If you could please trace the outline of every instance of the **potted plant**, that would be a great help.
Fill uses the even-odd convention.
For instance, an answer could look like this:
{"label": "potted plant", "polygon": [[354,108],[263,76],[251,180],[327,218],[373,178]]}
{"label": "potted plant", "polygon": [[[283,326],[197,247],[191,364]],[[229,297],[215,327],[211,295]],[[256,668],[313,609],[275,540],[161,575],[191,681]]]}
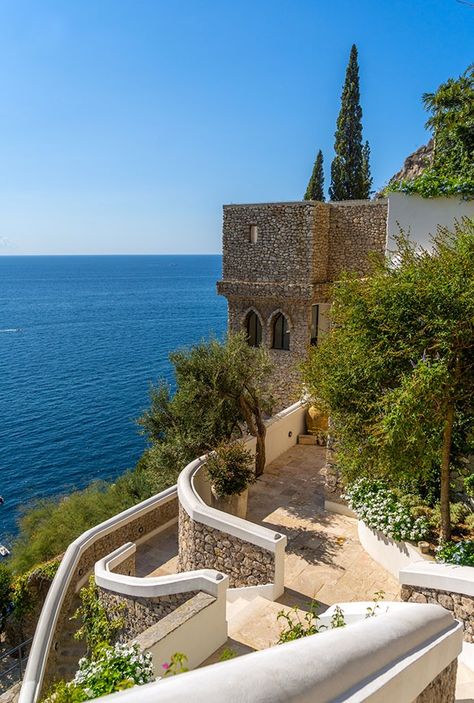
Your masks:
{"label": "potted plant", "polygon": [[221,444],[208,458],[206,466],[207,472],[211,485],[211,505],[217,509],[245,519],[247,511],[248,486],[257,480],[253,466],[253,458],[251,452],[247,450],[241,442],[235,442],[230,444]]}

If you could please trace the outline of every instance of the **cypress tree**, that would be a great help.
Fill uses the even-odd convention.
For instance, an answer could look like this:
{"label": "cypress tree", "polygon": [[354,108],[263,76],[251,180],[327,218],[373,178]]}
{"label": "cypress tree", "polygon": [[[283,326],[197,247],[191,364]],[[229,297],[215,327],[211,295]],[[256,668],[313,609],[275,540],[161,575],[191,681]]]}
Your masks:
{"label": "cypress tree", "polygon": [[[337,127],[335,135],[335,151],[336,155],[331,166],[331,185],[329,190],[330,198],[336,201],[368,198],[370,189],[370,167],[368,161],[369,152],[368,143],[364,149],[362,142],[362,110],[360,104],[358,54],[357,49],[354,44],[351,49],[341,100],[341,107],[337,121]],[[364,159],[368,160],[364,167]]]}
{"label": "cypress tree", "polygon": [[305,200],[325,201],[324,190],[323,154],[321,150],[319,150],[314,164],[312,174],[307,187],[304,197]]}
{"label": "cypress tree", "polygon": [[364,197],[368,198],[369,197],[373,181],[371,174],[370,165],[370,148],[369,143],[370,142],[366,141],[363,147],[362,153],[363,161],[363,178],[364,190],[368,194]]}

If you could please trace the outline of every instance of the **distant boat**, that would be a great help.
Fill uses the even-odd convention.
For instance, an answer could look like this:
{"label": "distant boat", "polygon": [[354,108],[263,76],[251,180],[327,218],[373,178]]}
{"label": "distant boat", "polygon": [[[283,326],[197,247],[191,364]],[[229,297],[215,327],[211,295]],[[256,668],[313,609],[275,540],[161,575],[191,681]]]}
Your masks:
{"label": "distant boat", "polygon": [[10,550],[9,552],[8,548],[3,545],[0,545],[0,556],[3,557],[8,557],[10,554]]}

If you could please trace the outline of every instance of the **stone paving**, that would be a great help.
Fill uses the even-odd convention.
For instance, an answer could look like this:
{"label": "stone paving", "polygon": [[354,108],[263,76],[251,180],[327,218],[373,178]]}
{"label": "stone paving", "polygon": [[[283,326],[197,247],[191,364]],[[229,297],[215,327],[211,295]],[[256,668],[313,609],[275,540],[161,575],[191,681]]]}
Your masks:
{"label": "stone paving", "polygon": [[370,558],[358,541],[356,520],[339,514],[329,513],[324,510],[324,478],[320,473],[325,461],[325,447],[296,445],[269,465],[260,479],[250,490],[248,519],[285,533],[288,537],[285,566],[285,593],[281,600],[282,603],[302,606],[314,597],[323,607],[342,601],[371,600],[376,591],[385,591],[385,600],[399,600],[399,585],[396,579]]}

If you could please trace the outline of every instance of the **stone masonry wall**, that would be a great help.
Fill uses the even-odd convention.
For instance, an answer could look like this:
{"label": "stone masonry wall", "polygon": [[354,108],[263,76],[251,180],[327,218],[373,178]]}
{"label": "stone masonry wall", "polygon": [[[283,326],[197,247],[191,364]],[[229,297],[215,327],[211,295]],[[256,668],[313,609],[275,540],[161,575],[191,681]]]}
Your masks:
{"label": "stone masonry wall", "polygon": [[64,598],[56,625],[46,666],[43,684],[43,690],[54,680],[71,677],[77,669],[77,662],[83,651],[82,643],[73,640],[74,631],[78,629],[78,622],[69,620],[80,603],[76,591],[78,584],[87,574],[92,572],[95,562],[102,558],[127,542],[135,542],[177,516],[178,512],[178,501],[177,497],[172,500],[156,507],[145,514],[132,520],[125,525],[102,537],[85,550],[76,566]]}
{"label": "stone masonry wall", "polygon": [[199,591],[194,591],[148,599],[140,597],[136,598],[115,593],[106,589],[100,588],[100,599],[108,609],[119,608],[118,613],[124,620],[124,625],[119,634],[118,641],[127,642],[133,639],[174,611],[196,595]]}
{"label": "stone masonry wall", "polygon": [[463,623],[464,633],[464,640],[471,643],[474,642],[474,597],[456,593],[448,592],[432,588],[424,588],[418,586],[402,585],[401,592],[401,599],[405,601],[419,603],[436,603],[451,611],[456,619]]}
{"label": "stone masonry wall", "polygon": [[[305,201],[289,203],[276,203],[241,206],[224,206],[223,235],[223,280],[252,281],[266,281],[292,283],[311,282],[315,276],[320,280],[326,279],[327,256],[328,252],[327,239],[328,218],[323,203]],[[258,226],[258,238],[256,243],[249,242],[249,232],[252,225]],[[317,262],[313,258],[315,248],[312,243],[315,237],[318,241]]]}
{"label": "stone masonry wall", "polygon": [[329,244],[328,271],[328,279],[334,281],[338,279],[343,271],[355,272],[361,275],[366,274],[370,267],[368,256],[369,252],[376,252],[382,255],[385,251],[386,241],[386,230],[388,206],[385,201],[368,202],[364,201],[349,202],[339,203],[330,203]]}
{"label": "stone masonry wall", "polygon": [[229,587],[241,587],[267,584],[274,582],[275,570],[274,554],[264,549],[192,520],[180,505],[179,520],[179,556],[178,571],[182,572],[207,568],[218,570],[229,576]]}
{"label": "stone masonry wall", "polygon": [[454,659],[417,697],[412,703],[455,703],[455,694],[457,670],[457,659]]}
{"label": "stone masonry wall", "polygon": [[[277,404],[274,410],[278,411],[299,399],[301,392],[300,364],[307,356],[311,334],[311,308],[313,304],[330,302],[330,284],[337,279],[344,269],[364,274],[368,269],[367,254],[371,251],[383,253],[385,248],[387,207],[386,201],[359,201],[344,203],[304,202],[225,206],[223,228],[223,280],[217,284],[218,292],[228,299],[229,330],[238,331],[245,329],[246,317],[251,310],[256,311],[262,326],[262,345],[268,349],[274,366],[273,383]],[[272,323],[277,312],[282,312],[288,320],[290,331],[290,350],[272,350]],[[256,243],[249,242],[250,228],[253,224],[259,229]]]}

